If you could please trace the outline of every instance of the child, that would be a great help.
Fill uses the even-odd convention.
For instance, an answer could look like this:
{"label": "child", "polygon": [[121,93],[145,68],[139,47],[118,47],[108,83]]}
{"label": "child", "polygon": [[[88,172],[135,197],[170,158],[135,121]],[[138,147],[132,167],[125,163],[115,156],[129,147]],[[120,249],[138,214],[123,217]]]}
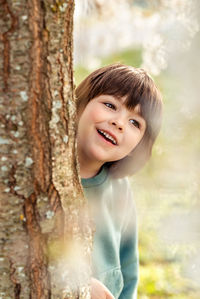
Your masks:
{"label": "child", "polygon": [[153,81],[143,69],[139,69],[119,64],[114,64],[96,70],[83,80],[76,90],[78,110],[78,132],[77,137],[78,153],[82,183],[96,227],[93,250],[93,277],[91,281],[91,299],[104,298],[132,299],[137,297],[138,267],[138,254],[136,216],[135,209],[128,181],[125,177],[132,174],[141,168],[150,157],[153,144],[160,130],[162,105],[161,96]]}

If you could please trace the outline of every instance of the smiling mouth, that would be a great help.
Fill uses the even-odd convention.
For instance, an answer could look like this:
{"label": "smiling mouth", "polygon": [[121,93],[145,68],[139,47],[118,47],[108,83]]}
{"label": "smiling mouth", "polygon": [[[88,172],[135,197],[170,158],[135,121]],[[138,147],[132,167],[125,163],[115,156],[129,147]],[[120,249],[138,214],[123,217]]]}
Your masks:
{"label": "smiling mouth", "polygon": [[98,129],[97,130],[97,131],[103,138],[111,143],[111,144],[116,145],[117,145],[117,142],[114,137],[109,134],[106,132],[102,130]]}

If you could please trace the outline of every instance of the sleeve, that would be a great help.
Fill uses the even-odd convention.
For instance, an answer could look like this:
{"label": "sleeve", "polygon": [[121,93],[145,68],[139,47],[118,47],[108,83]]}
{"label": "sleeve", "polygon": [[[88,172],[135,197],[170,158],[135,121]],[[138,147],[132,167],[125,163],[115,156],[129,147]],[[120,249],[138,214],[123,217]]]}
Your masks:
{"label": "sleeve", "polygon": [[133,200],[131,191],[128,185],[126,195],[128,197],[126,201],[125,217],[124,226],[121,234],[120,253],[121,270],[122,272],[124,282],[124,286],[119,298],[120,299],[137,299],[137,289],[139,270],[139,263],[138,244],[137,223],[135,206]]}

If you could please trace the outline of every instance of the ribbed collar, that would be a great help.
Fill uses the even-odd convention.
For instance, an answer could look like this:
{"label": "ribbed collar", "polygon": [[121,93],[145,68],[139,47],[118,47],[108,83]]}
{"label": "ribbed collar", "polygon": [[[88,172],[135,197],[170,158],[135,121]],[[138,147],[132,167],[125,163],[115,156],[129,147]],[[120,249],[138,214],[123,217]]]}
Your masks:
{"label": "ribbed collar", "polygon": [[106,179],[108,175],[108,168],[105,166],[103,166],[100,172],[95,176],[91,178],[82,178],[81,181],[83,187],[85,188],[97,186],[103,184]]}

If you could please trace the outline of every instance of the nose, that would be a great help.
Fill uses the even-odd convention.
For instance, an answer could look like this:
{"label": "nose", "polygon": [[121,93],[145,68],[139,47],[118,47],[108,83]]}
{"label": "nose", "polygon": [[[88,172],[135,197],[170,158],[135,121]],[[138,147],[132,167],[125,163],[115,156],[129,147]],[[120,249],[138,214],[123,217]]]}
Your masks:
{"label": "nose", "polygon": [[111,124],[117,128],[115,129],[117,129],[122,132],[124,130],[124,126],[123,121],[119,119],[114,119],[116,120],[112,120],[111,123]]}

